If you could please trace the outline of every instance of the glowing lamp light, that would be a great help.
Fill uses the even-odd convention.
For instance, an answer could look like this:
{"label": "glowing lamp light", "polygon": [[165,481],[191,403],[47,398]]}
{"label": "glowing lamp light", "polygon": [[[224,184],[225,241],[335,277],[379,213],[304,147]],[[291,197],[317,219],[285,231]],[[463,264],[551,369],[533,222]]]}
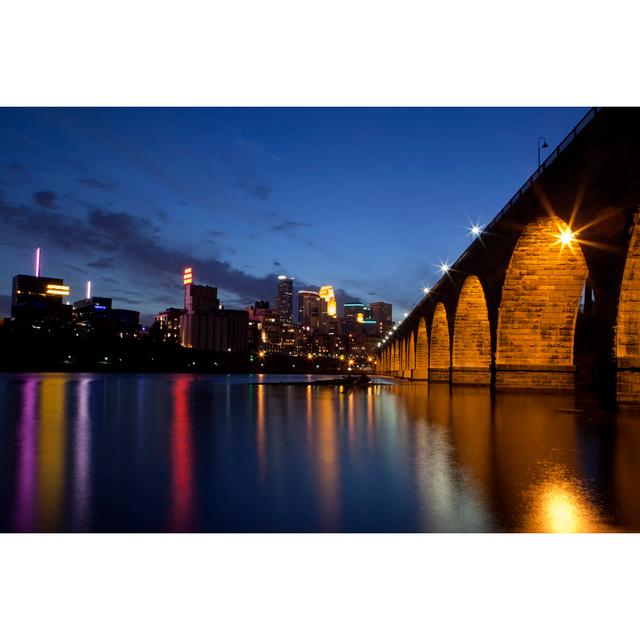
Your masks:
{"label": "glowing lamp light", "polygon": [[475,237],[479,237],[482,232],[482,228],[478,225],[474,224],[470,229],[470,233]]}
{"label": "glowing lamp light", "polygon": [[428,295],[430,292],[430,288],[425,286],[426,287],[423,287],[422,291],[424,295]]}
{"label": "glowing lamp light", "polygon": [[450,270],[450,266],[448,263],[444,262],[439,267],[442,274],[446,274]]}
{"label": "glowing lamp light", "polygon": [[91,281],[87,281],[86,292],[86,298],[89,299],[91,298]]}
{"label": "glowing lamp light", "polygon": [[183,274],[183,283],[185,286],[193,283],[193,275],[192,268],[188,267],[184,269]]}
{"label": "glowing lamp light", "polygon": [[571,229],[567,227],[566,229],[562,230],[558,236],[562,246],[567,246],[571,244],[575,239],[575,233],[571,231]]}

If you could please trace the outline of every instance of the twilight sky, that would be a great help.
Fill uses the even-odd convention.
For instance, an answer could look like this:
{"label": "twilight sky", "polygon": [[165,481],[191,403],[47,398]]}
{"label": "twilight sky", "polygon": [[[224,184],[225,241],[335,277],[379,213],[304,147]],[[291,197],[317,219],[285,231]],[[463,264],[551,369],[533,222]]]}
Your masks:
{"label": "twilight sky", "polygon": [[340,290],[339,302],[384,300],[394,304],[394,316],[398,319],[421,298],[421,287],[437,282],[439,261],[453,261],[471,240],[466,229],[473,222],[487,224],[536,168],[537,137],[545,136],[552,150],[580,119],[587,108],[337,108],[212,108],[30,109],[0,108],[0,316],[9,315],[11,280],[16,273],[33,273],[33,248],[43,246],[43,275],[63,278],[71,287],[71,301],[84,297],[85,281],[92,280],[94,295],[113,297],[115,306],[139,309],[145,320],[166,306],[182,306],[181,268],[193,265],[196,282],[217,285],[224,306],[242,308],[257,299],[273,299],[280,272],[294,276],[297,288],[315,288],[328,283]]}

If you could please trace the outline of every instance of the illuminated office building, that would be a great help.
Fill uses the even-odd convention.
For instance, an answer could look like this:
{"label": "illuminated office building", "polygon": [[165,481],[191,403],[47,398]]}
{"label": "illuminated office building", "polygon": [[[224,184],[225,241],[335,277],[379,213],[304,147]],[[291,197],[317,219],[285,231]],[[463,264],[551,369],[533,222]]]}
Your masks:
{"label": "illuminated office building", "polygon": [[278,278],[278,286],[275,310],[278,318],[282,323],[289,324],[293,324],[293,278],[290,278],[284,275],[280,275]]}
{"label": "illuminated office building", "polygon": [[392,306],[390,303],[380,302],[372,302],[370,305],[370,310],[371,318],[377,322],[378,326],[378,333],[382,335],[387,332],[393,327],[392,312]]}
{"label": "illuminated office building", "polygon": [[71,322],[72,310],[70,305],[64,303],[63,299],[70,295],[70,290],[61,278],[49,278],[41,276],[41,265],[42,253],[38,247],[36,254],[35,276],[22,274],[14,276],[12,284],[12,295],[11,314],[13,319],[19,322],[32,324],[38,326],[51,322]]}
{"label": "illuminated office building", "polygon": [[361,323],[369,319],[370,309],[361,303],[346,303],[343,305],[344,315],[344,319],[346,322]]}
{"label": "illuminated office building", "polygon": [[319,294],[320,298],[324,301],[323,315],[327,317],[334,318],[337,316],[337,307],[334,290],[331,285],[325,285],[320,288]]}
{"label": "illuminated office building", "polygon": [[322,313],[322,301],[318,292],[312,291],[298,291],[298,321],[301,326],[308,327],[312,331],[318,330],[320,326]]}
{"label": "illuminated office building", "polygon": [[171,307],[156,315],[154,318],[160,338],[164,342],[178,342],[180,337],[180,319],[185,310],[177,308]]}
{"label": "illuminated office building", "polygon": [[248,312],[241,310],[225,310],[220,304],[217,293],[217,287],[193,284],[193,273],[191,268],[186,268],[183,274],[183,283],[185,287],[185,307],[180,319],[180,342],[184,347],[202,350],[224,352],[246,352],[248,347]]}

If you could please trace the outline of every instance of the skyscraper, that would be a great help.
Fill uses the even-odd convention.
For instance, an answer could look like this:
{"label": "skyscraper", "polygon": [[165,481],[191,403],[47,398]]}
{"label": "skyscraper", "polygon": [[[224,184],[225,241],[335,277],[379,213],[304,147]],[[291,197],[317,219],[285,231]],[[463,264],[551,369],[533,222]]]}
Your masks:
{"label": "skyscraper", "polygon": [[319,294],[320,298],[324,301],[326,305],[326,309],[325,311],[326,315],[332,318],[335,318],[337,314],[337,306],[334,291],[332,285],[325,285],[320,288]]}
{"label": "skyscraper", "polygon": [[314,291],[298,291],[298,322],[304,327],[308,327],[312,330],[317,330],[320,326],[322,305],[319,293]]}
{"label": "skyscraper", "polygon": [[345,303],[343,306],[343,313],[345,321],[362,323],[369,318],[369,309],[363,303]]}
{"label": "skyscraper", "polygon": [[217,294],[217,287],[193,284],[193,274],[191,268],[186,268],[183,274],[183,283],[185,287],[185,310],[180,319],[180,342],[184,347],[212,351],[221,351],[246,352],[248,344],[248,315],[246,311],[232,310],[225,310],[221,307]]}
{"label": "skyscraper", "polygon": [[379,334],[382,334],[389,330],[393,325],[392,314],[392,306],[390,303],[380,302],[374,302],[370,304],[370,310],[371,318],[377,322]]}
{"label": "skyscraper", "polygon": [[282,323],[289,324],[293,324],[293,278],[283,275],[278,276],[279,279],[275,309],[278,318]]}

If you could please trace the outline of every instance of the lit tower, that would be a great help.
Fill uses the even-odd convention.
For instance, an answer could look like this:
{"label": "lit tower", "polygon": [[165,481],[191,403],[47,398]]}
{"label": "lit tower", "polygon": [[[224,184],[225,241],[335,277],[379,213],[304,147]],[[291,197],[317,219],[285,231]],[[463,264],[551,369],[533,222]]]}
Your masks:
{"label": "lit tower", "polygon": [[276,312],[281,322],[287,324],[292,324],[293,320],[293,279],[285,275],[278,276],[279,279],[276,303]]}
{"label": "lit tower", "polygon": [[319,297],[325,302],[326,306],[326,312],[327,316],[335,318],[337,314],[337,308],[335,296],[333,287],[330,285],[326,285],[321,287],[319,293]]}

